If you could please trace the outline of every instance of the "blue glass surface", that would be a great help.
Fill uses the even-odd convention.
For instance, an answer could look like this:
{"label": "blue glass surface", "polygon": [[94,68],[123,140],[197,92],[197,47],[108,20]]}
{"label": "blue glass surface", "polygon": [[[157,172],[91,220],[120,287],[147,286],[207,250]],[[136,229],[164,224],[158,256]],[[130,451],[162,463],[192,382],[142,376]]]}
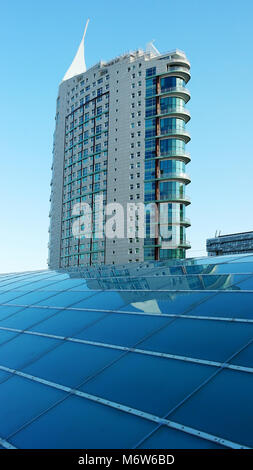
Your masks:
{"label": "blue glass surface", "polygon": [[31,330],[44,333],[67,336],[72,336],[76,333],[83,330],[84,328],[97,322],[105,316],[106,314],[102,312],[90,312],[83,310],[71,309],[69,310],[58,310],[56,315],[52,314],[49,318],[30,328]]}
{"label": "blue glass surface", "polygon": [[1,292],[2,291],[7,291],[12,290],[28,292],[37,289],[41,288],[42,286],[53,285],[58,282],[61,277],[61,275],[48,276],[48,277],[44,275],[45,276],[31,276],[28,278],[23,279],[25,280],[16,280],[4,285],[0,285]]}
{"label": "blue glass surface", "polygon": [[[14,273],[10,275],[0,275],[0,436],[15,446],[27,448],[118,448],[221,448],[205,438],[163,426],[157,430],[157,423],[132,415],[129,408],[124,413],[111,407],[112,402],[159,416],[163,416],[183,426],[190,426],[198,433],[204,432],[253,448],[253,409],[252,405],[253,379],[253,318],[252,314],[253,286],[253,257],[247,255],[195,259],[152,261],[131,264],[77,268],[67,270]],[[107,406],[70,394],[60,388],[65,386],[76,388],[108,401]],[[5,371],[4,367],[16,369],[31,375],[29,380]],[[224,361],[234,365],[252,369],[228,369]],[[177,359],[163,357],[163,354],[181,356]],[[215,364],[204,364],[203,361],[214,361]],[[46,386],[37,380],[49,381]]]}
{"label": "blue glass surface", "polygon": [[[68,291],[59,293],[51,291],[52,292],[36,292],[35,297],[33,303],[41,305],[48,305],[56,307],[66,307],[77,304],[81,303],[80,301],[88,298],[89,297],[94,295],[94,292],[90,291],[77,292],[73,293]],[[36,300],[36,296],[39,298]],[[38,297],[41,296],[41,298]]]}
{"label": "blue glass surface", "polygon": [[[59,400],[66,396],[65,392],[47,386],[18,376],[13,376],[1,384],[0,389],[0,413],[1,417],[0,424],[0,436],[6,438],[11,434],[15,432],[23,425],[55,403]],[[6,405],[8,402],[8,408]]]}
{"label": "blue glass surface", "polygon": [[170,415],[170,419],[196,428],[203,431],[211,433],[219,437],[225,438],[237,443],[247,445],[253,447],[253,408],[252,404],[253,388],[253,375],[245,373],[228,370],[223,370],[197,393],[193,396],[175,412]]}
{"label": "blue glass surface", "polygon": [[40,322],[49,317],[53,316],[58,310],[54,309],[36,308],[29,307],[29,308],[24,307],[20,309],[18,313],[13,313],[7,316],[2,320],[0,322],[0,328],[3,327],[15,328],[23,330],[29,328],[33,325],[35,325]]}
{"label": "blue glass surface", "polygon": [[148,438],[144,441],[142,445],[138,446],[138,448],[155,449],[218,449],[224,449],[224,447],[213,442],[197,437],[193,435],[163,426]]}
{"label": "blue glass surface", "polygon": [[13,376],[8,372],[1,370],[0,371],[0,383],[4,382],[7,379]]}
{"label": "blue glass surface", "polygon": [[[12,339],[17,336],[17,333],[15,332],[6,331],[4,330],[0,330],[0,345],[5,344],[3,343],[10,341],[8,340]],[[0,361],[2,358],[0,354],[0,356]],[[1,365],[3,365],[2,361],[0,364]]]}
{"label": "blue glass surface", "polygon": [[180,292],[172,291],[170,292],[149,291],[145,292],[138,292],[138,296],[133,292],[124,294],[125,302],[125,306],[119,310],[126,311],[154,313],[181,314],[191,309],[208,298],[214,295],[213,293],[199,292]]}
{"label": "blue glass surface", "polygon": [[[231,364],[239,365],[240,366],[253,368],[253,344],[251,343],[240,352],[236,356],[231,359]],[[251,340],[253,340],[253,337],[251,337]]]}
{"label": "blue glass surface", "polygon": [[139,344],[138,348],[196,358],[213,361],[224,362],[234,353],[240,349],[244,345],[253,337],[253,324],[227,322],[189,319],[177,319],[172,321],[168,326]]}
{"label": "blue glass surface", "polygon": [[81,332],[74,335],[75,337],[87,340],[131,347],[145,337],[168,323],[168,318],[157,317],[153,316],[147,316],[144,321],[141,315],[125,315],[112,313],[93,325],[89,326]]}
{"label": "blue glass surface", "polygon": [[127,353],[123,358],[81,387],[82,390],[137,409],[162,416],[172,408],[198,386],[202,382],[213,373],[215,369],[213,367],[205,366],[141,354],[131,353]]}
{"label": "blue glass surface", "polygon": [[190,313],[194,315],[215,316],[233,318],[253,318],[252,306],[253,302],[253,292],[247,292],[227,291],[225,292],[221,292],[207,299],[205,303],[197,305],[194,308]]}
{"label": "blue glass surface", "polygon": [[[75,308],[81,307],[85,308],[102,309],[118,309],[125,304],[125,298],[127,298],[128,293],[121,293],[109,291],[105,291],[100,293],[96,293],[92,298],[86,299],[75,304]],[[74,292],[74,297],[77,296],[78,292]]]}
{"label": "blue glass surface", "polygon": [[58,340],[44,337],[25,334],[16,334],[16,336],[0,346],[0,364],[14,369],[19,369],[25,366],[29,362],[33,361],[37,358],[42,354],[55,347],[59,342]]}
{"label": "blue glass surface", "polygon": [[79,449],[106,448],[131,448],[140,440],[142,436],[149,432],[154,428],[155,424],[144,419],[89,401],[85,399],[73,396],[67,399],[40,417],[30,425],[12,437],[11,442],[18,447],[25,448],[75,448]]}
{"label": "blue glass surface", "polygon": [[0,306],[0,321],[4,319],[9,317],[19,311],[23,309],[23,307],[17,307],[11,306],[7,305],[9,306]]}
{"label": "blue glass surface", "polygon": [[38,359],[23,369],[27,373],[40,377],[44,379],[72,387],[75,387],[79,384],[95,374],[114,361],[114,360],[119,358],[122,353],[123,352],[112,349],[92,346],[73,342],[63,341],[60,345]]}

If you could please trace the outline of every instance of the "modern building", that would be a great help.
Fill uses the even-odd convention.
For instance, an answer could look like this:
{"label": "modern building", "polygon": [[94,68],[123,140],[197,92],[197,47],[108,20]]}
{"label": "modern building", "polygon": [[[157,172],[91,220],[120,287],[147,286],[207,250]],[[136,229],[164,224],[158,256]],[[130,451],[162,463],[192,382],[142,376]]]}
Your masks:
{"label": "modern building", "polygon": [[228,255],[234,254],[249,253],[253,253],[253,231],[245,232],[225,235],[221,235],[215,238],[207,239],[206,244],[206,248],[209,256]]}
{"label": "modern building", "polygon": [[[185,186],[191,182],[185,167],[191,161],[186,149],[186,144],[191,140],[185,124],[190,120],[190,114],[185,106],[191,97],[186,85],[190,78],[190,64],[183,51],[176,50],[161,55],[151,42],[146,49],[127,53],[108,62],[100,62],[86,70],[84,55],[84,42],[85,32],[74,60],[61,82],[57,99],[52,168],[49,253],[49,267],[54,268],[84,265],[122,263],[185,257],[185,252],[190,246],[186,239],[186,228],[191,224],[184,211],[191,202],[185,192]],[[175,249],[165,248],[159,234],[154,238],[141,239],[137,236],[118,238],[98,238],[92,234],[91,238],[74,238],[72,229],[76,216],[75,204],[85,202],[92,207],[92,228],[100,215],[94,204],[97,194],[103,195],[103,207],[110,203],[119,203],[125,210],[128,203],[157,203],[159,211],[166,205],[168,213],[168,228],[177,231],[179,242]],[[150,228],[150,214],[146,212],[146,227]],[[136,224],[138,230],[138,217]]]}

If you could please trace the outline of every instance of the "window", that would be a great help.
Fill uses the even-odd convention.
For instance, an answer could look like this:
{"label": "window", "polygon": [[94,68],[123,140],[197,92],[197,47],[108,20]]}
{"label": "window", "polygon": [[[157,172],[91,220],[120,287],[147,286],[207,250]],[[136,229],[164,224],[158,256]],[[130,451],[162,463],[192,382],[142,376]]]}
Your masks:
{"label": "window", "polygon": [[146,76],[147,78],[152,76],[156,75],[156,67],[152,67],[154,68],[150,68],[146,69]]}

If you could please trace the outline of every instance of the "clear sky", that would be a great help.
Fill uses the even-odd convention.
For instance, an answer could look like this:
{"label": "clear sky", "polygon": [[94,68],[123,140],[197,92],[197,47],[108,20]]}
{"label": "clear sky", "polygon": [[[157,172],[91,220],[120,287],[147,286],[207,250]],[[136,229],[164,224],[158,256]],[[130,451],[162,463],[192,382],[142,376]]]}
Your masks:
{"label": "clear sky", "polygon": [[46,268],[49,218],[48,220],[55,105],[58,85],[74,57],[82,35],[86,19],[91,17],[86,39],[86,63],[88,67],[101,60],[108,60],[126,51],[144,47],[152,39],[161,53],[177,48],[185,51],[192,64],[192,79],[188,84],[193,99],[188,104],[193,120],[188,126],[193,140],[187,145],[193,159],[187,170],[193,181],[186,189],[193,202],[187,212],[193,226],[187,230],[193,248],[187,255],[196,256],[205,255],[205,239],[214,235],[216,228],[224,233],[253,230],[252,211],[253,190],[252,125],[253,96],[251,83],[253,75],[252,32],[253,0],[179,0],[130,0],[123,2],[112,0],[104,1],[68,0],[13,0],[1,4],[0,30],[1,50],[0,98],[1,102],[1,157],[0,162],[1,186],[0,272],[17,271]]}

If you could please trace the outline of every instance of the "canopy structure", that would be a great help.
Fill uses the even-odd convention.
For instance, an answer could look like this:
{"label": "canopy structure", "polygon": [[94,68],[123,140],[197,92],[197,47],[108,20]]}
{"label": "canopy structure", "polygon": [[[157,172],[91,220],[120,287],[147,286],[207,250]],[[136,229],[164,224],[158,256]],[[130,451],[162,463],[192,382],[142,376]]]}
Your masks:
{"label": "canopy structure", "polygon": [[149,262],[76,268],[56,271],[41,271],[0,275],[0,448],[76,448],[80,449],[105,448],[163,449],[186,448],[253,448],[253,311],[253,255],[240,256],[226,256],[158,262]]}

